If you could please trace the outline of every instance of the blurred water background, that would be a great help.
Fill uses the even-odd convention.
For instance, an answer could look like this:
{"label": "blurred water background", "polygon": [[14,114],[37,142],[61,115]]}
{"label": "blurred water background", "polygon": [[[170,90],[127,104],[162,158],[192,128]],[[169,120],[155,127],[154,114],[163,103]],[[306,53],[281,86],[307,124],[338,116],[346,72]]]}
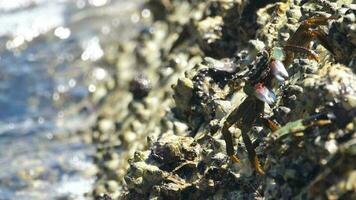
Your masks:
{"label": "blurred water background", "polygon": [[90,191],[95,179],[91,156],[94,151],[94,147],[70,136],[79,130],[90,126],[91,122],[95,117],[96,105],[89,97],[96,89],[95,85],[106,79],[110,74],[105,63],[100,61],[107,46],[129,38],[138,26],[138,18],[133,11],[138,6],[138,1],[112,0],[0,0],[0,199],[54,199],[70,197],[76,199],[84,199],[83,194]]}

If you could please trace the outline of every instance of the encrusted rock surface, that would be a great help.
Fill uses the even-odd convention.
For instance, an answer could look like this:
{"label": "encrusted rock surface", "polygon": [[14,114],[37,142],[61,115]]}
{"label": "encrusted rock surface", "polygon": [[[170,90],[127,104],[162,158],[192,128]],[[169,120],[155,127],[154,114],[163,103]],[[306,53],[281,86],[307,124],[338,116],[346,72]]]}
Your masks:
{"label": "encrusted rock surface", "polygon": [[[119,51],[116,58],[107,56],[108,62],[116,63],[115,86],[102,102],[101,114],[92,130],[92,140],[97,146],[95,161],[99,169],[97,182],[92,195],[98,199],[141,199],[335,199],[352,199],[356,198],[356,51],[356,5],[347,0],[329,1],[322,0],[302,1],[298,0],[278,1],[219,0],[209,1],[149,0],[143,6],[146,12],[150,9],[151,21],[133,41],[119,45]],[[266,173],[265,177],[258,175],[250,165],[240,131],[237,127],[230,128],[241,163],[233,163],[226,154],[221,129],[227,115],[242,102],[246,95],[240,88],[263,49],[282,45],[299,26],[299,22],[315,15],[336,17],[325,26],[319,26],[329,33],[328,37],[334,50],[334,55],[317,43],[312,46],[321,58],[319,63],[302,55],[296,57],[287,68],[290,77],[285,83],[276,87],[275,92],[278,98],[276,104],[265,109],[265,115],[282,125],[282,130],[274,132],[258,121],[249,133]],[[328,113],[333,116],[332,123],[324,126],[308,126],[297,121],[319,113]],[[288,134],[291,129],[300,129],[296,135]],[[295,122],[291,128],[287,122]]]}

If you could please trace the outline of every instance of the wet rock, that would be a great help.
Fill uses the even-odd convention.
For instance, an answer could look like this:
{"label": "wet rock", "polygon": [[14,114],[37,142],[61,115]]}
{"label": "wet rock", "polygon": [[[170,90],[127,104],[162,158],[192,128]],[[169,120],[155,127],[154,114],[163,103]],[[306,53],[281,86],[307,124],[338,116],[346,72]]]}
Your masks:
{"label": "wet rock", "polygon": [[[154,17],[150,25],[133,41],[120,45],[120,52],[117,59],[117,90],[115,94],[105,100],[102,117],[93,129],[92,140],[98,144],[95,160],[99,170],[94,194],[108,193],[115,199],[261,199],[265,198],[280,199],[300,198],[313,199],[323,199],[325,190],[327,197],[350,198],[354,180],[355,165],[352,161],[355,157],[355,88],[354,29],[355,25],[353,7],[348,1],[263,1],[202,1],[154,0],[147,3]],[[320,62],[316,62],[302,53],[295,52],[294,58],[285,67],[290,77],[282,83],[268,79],[269,63],[268,50],[275,47],[282,47],[296,30],[302,20],[315,15],[337,17],[320,27],[328,33],[327,37],[334,51],[330,52],[316,42],[310,47],[320,56]],[[271,89],[276,95],[275,103],[269,105],[265,104],[262,113],[249,130],[241,130],[239,125],[230,128],[234,150],[240,159],[241,163],[232,163],[226,152],[226,145],[221,130],[228,115],[246,99],[255,93],[245,85],[258,83],[270,81]],[[266,173],[260,177],[251,166],[241,132],[246,131]],[[282,128],[272,131],[272,122],[278,123]],[[251,115],[255,111],[252,106],[245,112]],[[136,77],[137,72],[144,73],[146,77]],[[260,117],[270,118],[268,122]]]}
{"label": "wet rock", "polygon": [[139,193],[146,193],[151,190],[153,186],[158,184],[162,182],[164,178],[164,177],[168,176],[167,174],[162,171],[156,166],[148,164],[144,162],[136,162],[131,165],[131,169],[125,178],[125,180],[129,189],[132,189]]}
{"label": "wet rock", "polygon": [[212,52],[214,48],[219,48],[218,45],[223,45],[218,43],[221,41],[222,37],[222,32],[223,20],[221,16],[216,16],[214,17],[209,17],[203,20],[198,22],[198,24],[196,24],[197,29],[198,41],[200,41],[202,48],[203,49],[208,52]]}
{"label": "wet rock", "polygon": [[341,63],[352,68],[355,74],[356,68],[355,60],[356,54],[356,29],[355,25],[356,21],[356,7],[353,5],[349,5],[345,4],[339,8],[337,13],[340,17],[334,22],[332,24],[329,31],[329,35],[336,56],[336,60]]}
{"label": "wet rock", "polygon": [[134,79],[130,82],[129,91],[133,94],[133,98],[136,100],[140,100],[148,95],[151,88],[151,86],[150,82],[147,77],[146,77],[143,75],[138,75],[134,77]]}
{"label": "wet rock", "polygon": [[163,135],[163,136],[154,146],[152,150],[152,155],[156,161],[163,165],[159,168],[164,168],[169,171],[174,169],[184,161],[192,161],[196,160],[201,150],[199,145],[192,138],[186,137],[181,137],[173,135],[167,133]]}
{"label": "wet rock", "polygon": [[[340,102],[346,110],[351,110],[355,109],[353,97],[356,95],[356,77],[352,70],[343,65],[337,64],[333,65],[331,64],[327,64],[322,68],[321,68],[315,76],[308,78],[304,79],[304,86],[307,90],[312,90],[317,88],[319,95],[318,97],[323,99],[326,103],[327,101]],[[308,91],[304,92],[307,93],[311,93]]]}
{"label": "wet rock", "polygon": [[105,194],[101,195],[99,195],[94,198],[96,200],[112,200],[112,199],[109,195]]}

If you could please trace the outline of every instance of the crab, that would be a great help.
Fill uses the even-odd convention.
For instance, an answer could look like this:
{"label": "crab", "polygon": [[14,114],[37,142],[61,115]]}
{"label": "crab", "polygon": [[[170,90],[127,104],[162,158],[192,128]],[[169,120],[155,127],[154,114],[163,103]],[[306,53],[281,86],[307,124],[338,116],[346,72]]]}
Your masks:
{"label": "crab", "polygon": [[272,131],[278,131],[279,125],[271,120],[263,118],[265,103],[273,106],[276,100],[276,96],[272,90],[275,81],[272,81],[275,79],[282,83],[289,77],[288,73],[285,67],[289,65],[297,55],[306,54],[309,59],[313,59],[319,62],[319,57],[314,51],[310,49],[312,41],[317,41],[329,51],[334,54],[326,33],[317,26],[321,25],[326,25],[331,20],[336,17],[312,17],[303,21],[295,32],[283,46],[265,50],[262,52],[259,60],[254,62],[244,86],[242,87],[247,96],[242,103],[231,112],[226,118],[221,131],[226,144],[226,151],[231,160],[238,163],[240,162],[238,157],[235,153],[232,136],[229,129],[233,125],[237,126],[241,131],[242,138],[247,150],[249,161],[258,174],[263,175],[265,174],[258,158],[251,140],[248,133],[255,123],[256,119],[263,119]]}

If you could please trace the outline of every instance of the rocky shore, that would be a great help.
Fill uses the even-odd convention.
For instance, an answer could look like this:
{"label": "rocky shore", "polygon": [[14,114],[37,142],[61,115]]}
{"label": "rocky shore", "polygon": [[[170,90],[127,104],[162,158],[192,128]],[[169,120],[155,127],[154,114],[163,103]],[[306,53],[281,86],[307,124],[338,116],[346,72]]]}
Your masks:
{"label": "rocky shore", "polygon": [[[98,168],[96,185],[91,195],[96,199],[325,199],[356,199],[356,192],[356,47],[356,5],[350,0],[313,0],[309,1],[295,0],[280,1],[218,0],[205,1],[149,0],[143,4],[141,14],[149,19],[149,23],[143,27],[139,35],[131,41],[120,44],[110,52],[106,52],[105,61],[115,65],[113,79],[100,86],[93,95],[102,98],[99,117],[89,132],[91,142],[96,145],[95,163]],[[239,126],[230,128],[235,150],[241,161],[237,164],[231,161],[225,150],[226,146],[221,130],[226,118],[246,97],[245,91],[238,89],[244,82],[259,55],[266,49],[281,47],[296,30],[302,21],[313,16],[334,17],[327,24],[319,27],[328,33],[328,42],[334,52],[330,52],[316,41],[311,47],[319,56],[319,62],[302,55],[295,56],[290,65],[286,66],[289,76],[286,82],[275,87],[276,103],[264,108],[264,116],[279,124],[283,128],[274,132],[258,119],[248,132],[265,172],[264,176],[258,175],[250,164]],[[306,120],[321,113],[331,114],[330,123],[323,124],[311,123],[305,124]],[[109,91],[104,97],[101,91]]]}

